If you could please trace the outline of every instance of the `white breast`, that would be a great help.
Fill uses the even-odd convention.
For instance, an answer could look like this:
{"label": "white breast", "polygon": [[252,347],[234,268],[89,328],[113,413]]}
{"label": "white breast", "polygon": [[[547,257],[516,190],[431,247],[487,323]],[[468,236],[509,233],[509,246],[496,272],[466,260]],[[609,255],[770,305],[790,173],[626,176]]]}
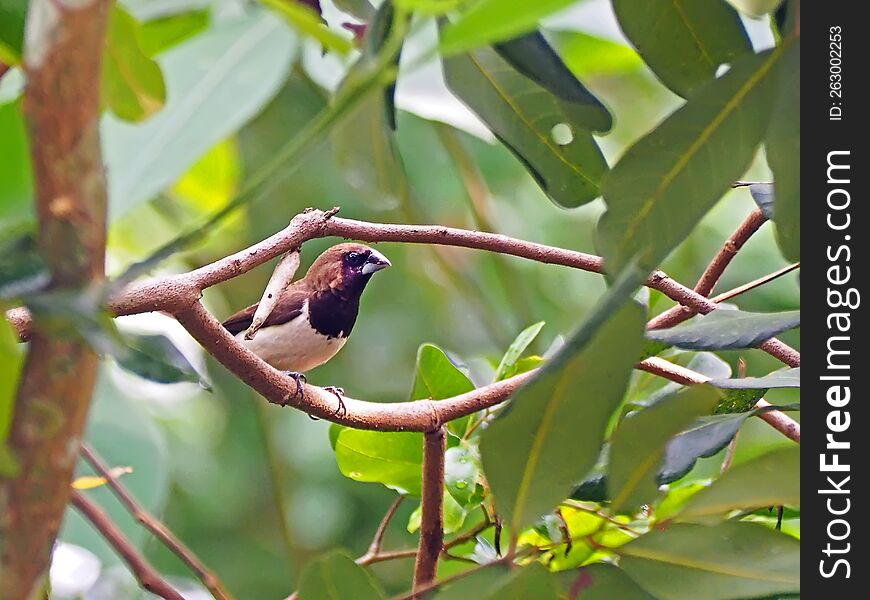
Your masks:
{"label": "white breast", "polygon": [[322,364],[331,358],[343,347],[347,338],[341,337],[328,337],[317,332],[309,323],[308,302],[306,301],[299,316],[285,324],[262,327],[256,334],[253,340],[244,340],[244,331],[234,336],[237,340],[275,368],[284,371],[305,372]]}

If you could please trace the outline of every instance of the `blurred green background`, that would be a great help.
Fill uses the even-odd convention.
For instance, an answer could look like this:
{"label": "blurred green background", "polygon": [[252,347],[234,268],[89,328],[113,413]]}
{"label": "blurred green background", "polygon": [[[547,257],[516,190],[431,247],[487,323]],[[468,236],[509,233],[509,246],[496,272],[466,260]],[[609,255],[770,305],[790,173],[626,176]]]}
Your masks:
{"label": "blurred green background", "polygon": [[[328,440],[328,423],[268,404],[203,355],[176,324],[157,314],[118,319],[122,329],[167,332],[212,382],[213,392],[194,384],[158,385],[135,377],[105,362],[86,438],[112,464],[134,467],[122,481],[172,528],[242,598],[282,598],[292,590],[304,562],[327,548],[342,547],[361,554],[395,493],[377,484],[359,484],[341,476]],[[110,180],[121,192],[113,194],[108,269],[115,274],[227,203],[243,183],[328,102],[327,86],[336,84],[350,59],[322,58],[317,43],[299,41],[291,29],[269,16],[262,24],[262,9],[248,2],[131,0],[123,3],[145,25],[194,10],[203,22],[194,34],[155,56],[166,76],[168,123],[127,123],[105,116],[104,135]],[[486,229],[538,242],[594,253],[593,227],[604,206],[599,200],[571,212],[553,206],[507,149],[437,120],[477,131],[471,116],[448,102],[424,74],[400,75],[397,139],[408,182],[408,197],[387,197],[358,183],[340,164],[330,139],[311,150],[267,197],[234,215],[193,250],[162,264],[159,272],[181,272],[235,252],[277,231],[303,208],[341,206],[341,216],[380,222],[432,223]],[[353,336],[338,357],[308,375],[313,384],[342,386],[350,396],[384,403],[408,399],[418,345],[429,341],[443,348],[479,382],[489,381],[494,363],[519,331],[536,320],[547,323],[533,350],[544,354],[571,332],[604,289],[601,276],[468,250],[381,243],[394,266],[375,278],[366,292]],[[571,68],[614,111],[615,131],[600,140],[611,166],[624,148],[679,104],[620,38],[607,2],[584,2],[547,22],[547,32]],[[8,236],[31,226],[29,176],[18,89],[21,74],[11,71],[0,84],[0,219]],[[100,561],[66,546],[72,557],[55,563],[56,592],[66,583],[95,581],[86,598],[142,598],[116,556],[77,514],[68,512],[61,540],[87,549]],[[755,206],[745,187],[728,193],[662,268],[674,278],[691,286],[719,247]],[[206,597],[183,565],[133,523],[105,488],[90,492],[140,545],[159,568],[195,598]],[[721,292],[785,266],[768,223],[742,250],[716,290]],[[220,319],[258,299],[271,272],[272,263],[206,292],[206,304]],[[735,300],[742,310],[777,311],[799,308],[798,276],[793,273]],[[788,441],[762,422],[750,422],[739,438],[737,462]],[[744,357],[749,375],[766,373],[781,365],[761,351],[721,354],[734,367]],[[373,567],[392,591],[406,589],[412,561],[395,561]],[[406,500],[386,538],[386,548],[411,548],[416,538],[403,530],[414,504]],[[203,72],[214,72],[216,55],[228,84],[192,106]],[[336,239],[308,241],[303,248],[303,268]],[[748,23],[756,46],[771,43],[764,21]],[[746,180],[770,180],[763,156],[758,157]],[[767,396],[774,403],[798,402],[797,392],[781,391]],[[672,302],[653,291],[650,310],[660,313]],[[257,51],[235,48],[234,62],[223,59],[240,39],[249,39]],[[696,469],[716,469],[720,458],[703,459]],[[783,335],[786,342],[799,347],[798,331]],[[340,132],[365,142],[365,131]]]}

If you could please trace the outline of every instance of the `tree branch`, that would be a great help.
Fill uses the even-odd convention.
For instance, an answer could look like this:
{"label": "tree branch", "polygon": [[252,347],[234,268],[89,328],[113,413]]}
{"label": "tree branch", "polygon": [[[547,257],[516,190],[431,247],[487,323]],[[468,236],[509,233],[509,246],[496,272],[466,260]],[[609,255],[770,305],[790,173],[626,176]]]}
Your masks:
{"label": "tree branch", "polygon": [[105,478],[107,486],[138,522],[140,523],[186,564],[197,576],[203,584],[217,600],[233,600],[231,596],[217,576],[203,564],[201,560],[163,523],[138,503],[127,488],[113,475],[110,468],[95,451],[86,444],[81,444],[80,453],[96,472]]}
{"label": "tree branch", "polygon": [[419,543],[414,572],[413,589],[417,590],[435,580],[438,560],[443,549],[443,504],[445,469],[446,429],[442,426],[435,430],[424,432],[421,513],[421,525]]}
{"label": "tree branch", "polygon": [[710,295],[727,267],[736,256],[739,251],[749,239],[767,220],[760,209],[755,208],[730,238],[726,241],[707,267],[694,288],[696,292],[704,296]]}
{"label": "tree branch", "polygon": [[[38,228],[38,247],[51,275],[50,286],[52,291],[83,289],[104,277],[107,199],[99,136],[101,62],[109,7],[109,0],[81,0],[75,3],[34,0],[29,3],[23,65],[27,80],[23,108],[29,133]],[[16,476],[0,479],[0,598],[32,599],[41,585],[70,492],[70,483],[100,361],[86,342],[52,333],[38,317],[30,327],[30,343],[19,383],[8,445],[21,466]]]}
{"label": "tree branch", "polygon": [[184,600],[183,596],[167,583],[147,560],[132,545],[104,511],[79,491],[73,491],[71,495],[71,504],[91,523],[117,552],[133,574],[142,588],[167,600]]}
{"label": "tree branch", "polygon": [[[192,306],[200,297],[204,289],[238,276],[284,253],[297,248],[310,239],[333,236],[369,242],[394,242],[445,245],[483,250],[596,273],[603,273],[603,260],[598,256],[517,239],[504,235],[432,225],[379,224],[334,217],[336,209],[328,211],[310,209],[294,217],[284,230],[249,248],[187,273],[158,278],[129,286],[110,300],[108,309],[115,315],[126,315],[152,311],[179,312]],[[655,271],[646,282],[647,286],[702,314],[708,313],[716,308],[716,303],[670,278],[663,271]],[[26,339],[29,331],[29,318],[23,309],[14,309],[6,315],[16,327],[22,340]],[[799,353],[775,344],[763,349],[785,362],[799,360]]]}
{"label": "tree branch", "polygon": [[[657,357],[651,357],[637,364],[637,368],[666,378],[672,381],[686,385],[702,384],[710,381],[710,377]],[[795,442],[800,444],[800,424],[780,411],[763,411],[756,416],[765,421],[784,435]],[[756,403],[755,408],[771,406],[766,400],[762,399]]]}
{"label": "tree branch", "polygon": [[364,565],[371,564],[380,554],[384,536],[388,526],[400,505],[404,501],[404,496],[399,495],[390,506],[381,521],[374,535],[367,552],[361,556],[356,560],[357,564]]}

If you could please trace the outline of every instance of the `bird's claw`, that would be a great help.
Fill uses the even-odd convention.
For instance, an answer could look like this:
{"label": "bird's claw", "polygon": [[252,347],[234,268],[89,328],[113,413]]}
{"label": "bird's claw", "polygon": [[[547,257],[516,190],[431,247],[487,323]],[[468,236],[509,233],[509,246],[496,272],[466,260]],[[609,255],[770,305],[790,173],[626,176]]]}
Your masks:
{"label": "bird's claw", "polygon": [[343,388],[335,386],[327,386],[323,388],[323,389],[335,395],[338,400],[338,407],[334,414],[337,416],[346,416],[347,410],[343,400],[344,392]]}
{"label": "bird's claw", "polygon": [[291,378],[295,380],[296,386],[296,396],[300,399],[304,398],[304,384],[307,383],[307,378],[303,373],[292,371],[285,371],[284,374]]}

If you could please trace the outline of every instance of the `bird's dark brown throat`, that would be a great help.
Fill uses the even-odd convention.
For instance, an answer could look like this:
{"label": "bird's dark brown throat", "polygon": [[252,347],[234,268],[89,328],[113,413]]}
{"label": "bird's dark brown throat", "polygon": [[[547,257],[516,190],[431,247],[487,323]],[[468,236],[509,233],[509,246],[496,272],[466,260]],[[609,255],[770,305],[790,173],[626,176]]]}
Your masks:
{"label": "bird's dark brown throat", "polygon": [[299,380],[301,374],[324,363],[334,356],[343,346],[357,319],[361,295],[373,274],[390,265],[389,260],[377,251],[359,243],[344,243],[329,248],[315,260],[304,277],[290,285],[281,295],[274,309],[251,341],[244,338],[244,333],[252,323],[257,304],[252,305],[228,318],[223,325],[237,340],[274,367],[287,372]]}

